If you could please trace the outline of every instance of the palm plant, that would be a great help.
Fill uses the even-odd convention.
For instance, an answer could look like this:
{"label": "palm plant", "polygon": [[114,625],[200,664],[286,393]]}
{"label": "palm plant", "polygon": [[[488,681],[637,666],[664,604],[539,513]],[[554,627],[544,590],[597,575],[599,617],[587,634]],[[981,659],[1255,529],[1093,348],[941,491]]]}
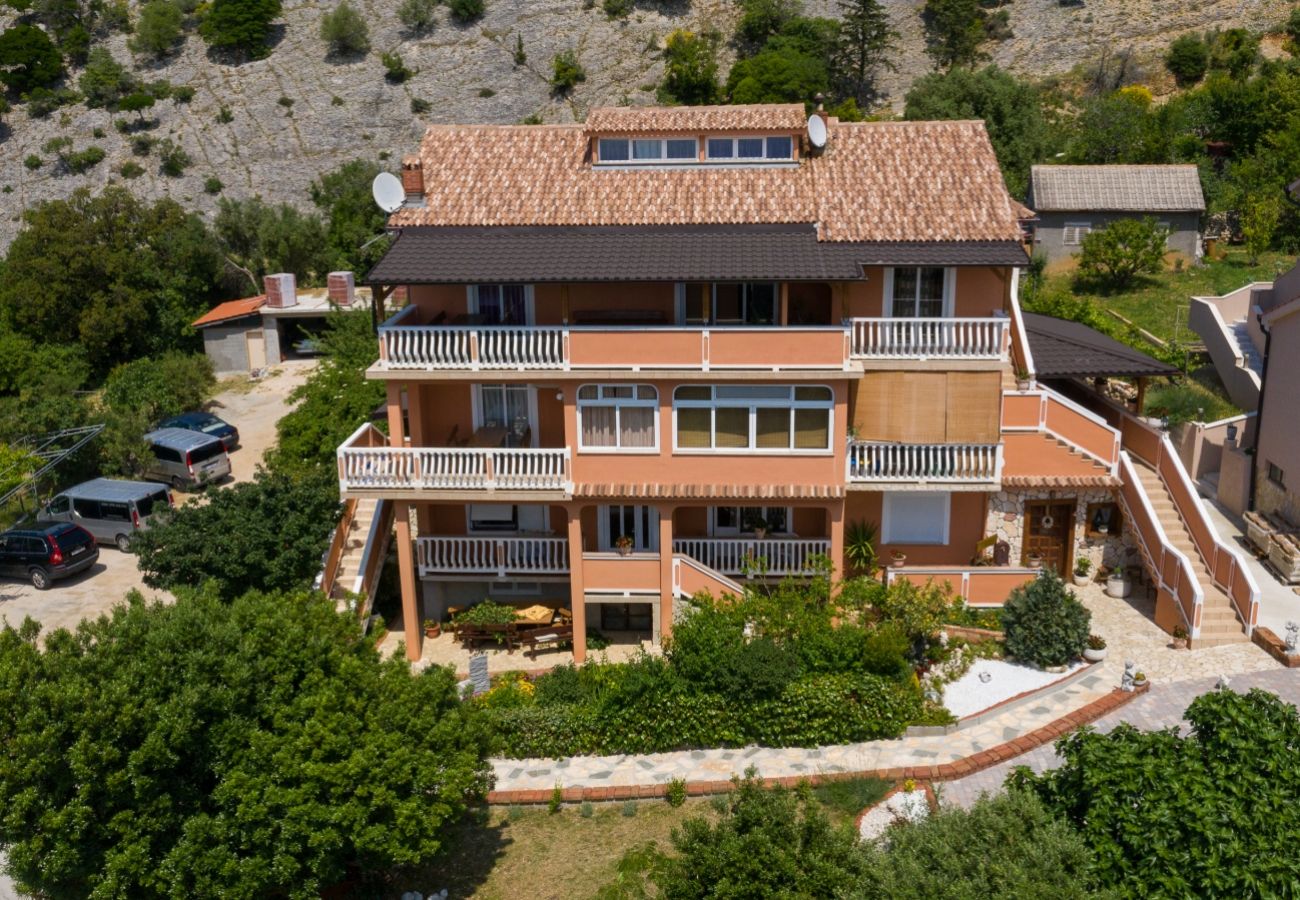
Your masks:
{"label": "palm plant", "polygon": [[845,537],[845,554],[848,567],[855,573],[873,577],[878,570],[877,552],[874,544],[877,534],[877,527],[874,522],[858,521],[849,524]]}

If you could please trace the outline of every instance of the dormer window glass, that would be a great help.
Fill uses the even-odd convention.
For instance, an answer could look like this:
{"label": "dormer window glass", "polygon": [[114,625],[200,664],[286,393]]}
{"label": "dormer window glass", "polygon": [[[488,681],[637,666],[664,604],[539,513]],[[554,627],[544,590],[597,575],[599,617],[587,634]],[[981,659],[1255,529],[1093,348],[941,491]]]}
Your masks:
{"label": "dormer window glass", "polygon": [[773,161],[788,160],[792,158],[793,145],[791,136],[748,136],[744,137],[709,137],[706,146],[708,160],[719,160],[754,161],[758,160]]}
{"label": "dormer window glass", "polygon": [[698,147],[696,138],[600,138],[598,146],[599,163],[610,163],[629,162],[637,164],[656,163],[693,162],[698,159]]}

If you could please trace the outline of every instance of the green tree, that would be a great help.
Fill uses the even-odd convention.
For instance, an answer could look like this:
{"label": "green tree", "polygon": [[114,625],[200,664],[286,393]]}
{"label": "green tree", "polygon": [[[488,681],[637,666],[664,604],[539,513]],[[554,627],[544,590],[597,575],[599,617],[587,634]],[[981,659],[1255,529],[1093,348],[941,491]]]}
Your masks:
{"label": "green tree", "polygon": [[65,200],[48,201],[26,211],[24,225],[9,248],[0,282],[0,317],[8,320],[16,331],[38,341],[83,346],[93,372],[103,374],[118,362],[198,346],[191,324],[217,295],[222,273],[221,257],[203,220],[168,198],[146,205],[121,187],[109,186],[99,196],[80,188]]}
{"label": "green tree", "polygon": [[183,13],[174,0],[151,0],[141,7],[134,34],[128,43],[134,53],[151,55],[156,58],[163,57],[173,50],[181,33]]}
{"label": "green tree", "polygon": [[1088,278],[1096,278],[1114,288],[1121,289],[1130,285],[1139,274],[1159,272],[1163,268],[1168,230],[1151,219],[1124,218],[1113,221],[1105,227],[1088,233],[1082,240],[1079,268],[1080,274]]}
{"label": "green tree", "polygon": [[407,29],[416,34],[422,34],[432,27],[434,20],[434,14],[438,4],[438,0],[403,0],[398,9],[398,18]]}
{"label": "green tree", "polygon": [[1255,194],[1248,197],[1241,215],[1241,230],[1250,266],[1258,265],[1260,255],[1271,245],[1281,214],[1281,204],[1275,193]]}
{"label": "green tree", "polygon": [[135,92],[123,98],[118,104],[118,109],[123,112],[135,112],[142,121],[144,112],[155,105],[155,99],[147,93],[141,92]]}
{"label": "green tree", "polygon": [[1284,33],[1288,40],[1288,44],[1287,48],[1292,55],[1300,55],[1300,4],[1292,8],[1290,15],[1283,28]]}
{"label": "green tree", "polygon": [[552,63],[552,74],[550,82],[553,91],[558,94],[566,94],[574,88],[578,83],[586,80],[585,70],[579,61],[574,50],[566,50],[554,55]]}
{"label": "green tree", "polygon": [[0,82],[13,91],[24,93],[54,82],[63,72],[62,56],[43,30],[30,25],[20,24],[7,28],[0,36]]}
{"label": "green tree", "polygon": [[1066,586],[1059,574],[1045,570],[1037,579],[1014,590],[1003,606],[1002,619],[1007,654],[1016,659],[1040,666],[1055,666],[1066,665],[1079,658],[1085,647],[1092,615]]}
{"label": "green tree", "polygon": [[320,33],[332,52],[342,55],[361,54],[366,53],[370,48],[368,26],[362,17],[347,0],[343,0],[336,7],[321,18]]}
{"label": "green tree", "polygon": [[1143,163],[1141,164],[1170,162],[1169,136],[1166,130],[1167,123],[1152,107],[1150,95],[1142,92],[1121,89],[1112,93],[1086,100],[1073,123],[1066,152],[1070,162],[1082,164]]}
{"label": "green tree", "polygon": [[1182,738],[1177,727],[1144,732],[1124,722],[1104,735],[1085,727],[1056,742],[1063,765],[1038,776],[1021,766],[1008,779],[1012,787],[1034,791],[1051,812],[1070,822],[1094,852],[1096,874],[1122,897],[1278,897],[1290,894],[1300,872],[1290,836],[1300,832],[1300,766],[1294,749],[1300,745],[1300,719],[1295,706],[1259,689],[1243,694],[1221,689],[1195,698],[1184,714],[1191,732]]}
{"label": "green tree", "polygon": [[838,24],[828,20],[796,19],[780,34],[768,40],[756,55],[736,61],[728,75],[727,90],[731,102],[740,104],[797,102],[808,104],[816,94],[830,92],[831,78],[827,65],[838,37]]}
{"label": "green tree", "polygon": [[896,70],[890,56],[897,46],[898,34],[890,24],[887,12],[879,0],[838,0],[841,22],[834,66],[837,77],[845,86],[847,94],[860,104],[867,106],[874,104],[880,95],[875,84],[879,69]]}
{"label": "green tree", "polygon": [[904,117],[909,120],[983,119],[1009,190],[1013,196],[1025,197],[1031,165],[1051,157],[1057,145],[1057,137],[1046,115],[1043,98],[1035,86],[991,65],[978,71],[959,69],[926,75],[914,82],[905,99]]}
{"label": "green tree", "polygon": [[1194,34],[1185,34],[1174,40],[1165,58],[1165,66],[1175,78],[1179,86],[1186,87],[1197,83],[1203,78],[1209,66],[1210,56],[1209,48],[1201,36]]}
{"label": "green tree", "polygon": [[213,227],[226,258],[246,274],[245,287],[261,292],[263,275],[279,272],[293,272],[301,285],[322,282],[330,269],[331,255],[327,242],[325,225],[318,216],[302,213],[287,204],[272,206],[255,197],[244,200],[220,199]]}
{"label": "green tree", "polygon": [[259,469],[253,481],[211,491],[208,502],[178,507],[133,540],[145,584],[170,590],[210,584],[216,596],[228,601],[250,590],[298,590],[310,587],[339,514],[337,475],[323,468],[299,478]]}
{"label": "green tree", "polygon": [[172,897],[311,898],[348,877],[424,862],[443,847],[445,831],[489,786],[485,735],[470,707],[460,704],[451,670],[436,667],[415,676],[400,657],[384,661],[355,623],[317,593],[249,594],[227,604],[203,592],[172,604],[146,604],[137,593],[107,616],[49,635],[41,648],[35,621],[0,631],[0,736],[24,751],[0,759],[0,843],[6,847],[10,872],[22,891],[54,898],[109,896],[159,900]]}
{"label": "green tree", "polygon": [[717,54],[720,35],[714,30],[698,33],[679,28],[670,34],[664,45],[665,74],[658,94],[663,103],[686,105],[701,105],[715,103],[718,99],[718,63]]}
{"label": "green tree", "polygon": [[267,42],[272,21],[281,14],[281,0],[214,0],[198,29],[208,44],[218,49],[253,58],[262,58],[270,52]]}
{"label": "green tree", "polygon": [[485,0],[447,0],[447,4],[453,18],[460,23],[468,23],[482,16],[485,8]]}
{"label": "green tree", "polygon": [[15,446],[0,442],[0,495],[20,485],[43,465],[43,461],[28,449],[21,446]]}
{"label": "green tree", "polygon": [[922,16],[927,51],[938,68],[947,70],[957,66],[971,67],[985,57],[980,48],[986,37],[986,15],[978,0],[926,0]]}
{"label": "green tree", "polygon": [[88,62],[79,79],[78,86],[85,99],[86,105],[90,107],[115,107],[119,100],[133,92],[137,86],[136,80],[126,68],[115,60],[111,53],[105,47],[97,47],[90,51]]}
{"label": "green tree", "polygon": [[1211,38],[1209,49],[1210,53],[1209,66],[1213,69],[1225,71],[1234,79],[1243,79],[1252,72],[1259,57],[1259,37],[1243,27],[1214,33]]}
{"label": "green tree", "polygon": [[737,25],[736,34],[739,39],[751,47],[759,48],[771,37],[777,35],[791,22],[803,14],[803,5],[802,0],[741,0],[742,15]]}
{"label": "green tree", "polygon": [[325,218],[328,246],[332,257],[329,263],[330,268],[365,272],[378,262],[387,248],[389,242],[375,239],[385,235],[386,216],[374,203],[371,192],[371,183],[381,169],[377,163],[358,159],[347,162],[338,168],[323,174],[310,187],[311,200]]}

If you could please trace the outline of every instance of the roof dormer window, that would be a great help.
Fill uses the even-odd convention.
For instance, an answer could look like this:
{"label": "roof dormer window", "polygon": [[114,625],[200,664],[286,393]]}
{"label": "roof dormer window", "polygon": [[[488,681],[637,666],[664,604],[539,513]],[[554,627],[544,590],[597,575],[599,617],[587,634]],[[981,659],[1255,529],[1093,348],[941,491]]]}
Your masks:
{"label": "roof dormer window", "polygon": [[698,144],[695,138],[600,138],[598,144],[598,163],[627,163],[636,165],[645,164],[694,162],[698,159]]}
{"label": "roof dormer window", "polygon": [[791,136],[747,136],[745,137],[709,137],[706,144],[707,158],[712,161],[786,161],[792,159],[793,143]]}

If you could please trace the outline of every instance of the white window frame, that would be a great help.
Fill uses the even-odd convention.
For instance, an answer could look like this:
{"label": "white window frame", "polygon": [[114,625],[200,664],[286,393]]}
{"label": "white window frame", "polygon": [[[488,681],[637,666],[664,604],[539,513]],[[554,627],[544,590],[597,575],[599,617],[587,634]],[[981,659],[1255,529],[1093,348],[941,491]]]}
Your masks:
{"label": "white window frame", "polygon": [[[1091,222],[1065,222],[1062,226],[1062,244],[1065,246],[1081,246],[1084,236],[1092,232],[1093,228]],[[1073,240],[1071,240],[1071,234],[1073,231]]]}
{"label": "white window frame", "polygon": [[[741,511],[751,507],[738,504],[724,507],[713,506],[709,508],[708,529],[709,536],[740,536],[753,535],[754,531],[746,529]],[[769,519],[768,510],[780,509],[784,510],[787,530],[778,532],[768,532],[774,536],[793,537],[797,535],[793,530],[793,507],[785,506],[758,506],[762,511],[762,515],[765,520]],[[717,525],[717,515],[719,509],[733,509],[737,511],[737,518],[740,524],[735,528],[731,528]]]}
{"label": "white window frame", "polygon": [[[679,326],[716,328],[764,328],[779,327],[781,314],[781,283],[774,281],[725,281],[721,282],[707,282],[709,289],[709,321],[704,323],[688,322],[686,314],[686,282],[678,282],[675,286],[676,320]],[[771,285],[773,289],[773,307],[772,322],[767,325],[746,322],[717,324],[717,289],[719,285],[741,285],[742,318],[746,317],[749,302],[748,288],[754,285]]]}
{"label": "white window frame", "polygon": [[[885,267],[882,300],[882,313],[884,318],[918,318],[916,317],[896,317],[893,313],[893,291],[896,269],[912,269],[941,268],[937,266],[902,266],[898,267]],[[942,318],[954,317],[955,303],[956,267],[942,267],[944,271],[943,294],[943,309]],[[914,301],[919,309],[920,279],[918,275],[917,284],[917,294]]]}
{"label": "white window frame", "polygon": [[[537,388],[531,385],[519,385],[502,383],[486,385],[478,384],[472,386],[472,426],[475,431],[484,426],[485,420],[483,395],[486,390],[524,390],[527,394],[527,410],[528,422],[531,432],[530,447],[537,447],[539,439]],[[503,427],[510,428],[509,423],[504,423]]]}
{"label": "white window frame", "polygon": [[[686,165],[697,164],[699,160],[699,138],[693,135],[611,135],[597,138],[597,165],[617,166],[664,165]],[[603,152],[604,142],[623,142],[627,144],[628,159],[606,159]],[[689,157],[668,157],[668,141],[690,141],[694,149]],[[640,158],[635,157],[637,141],[648,142],[652,141],[659,142],[659,156]]]}
{"label": "white window frame", "polygon": [[[777,164],[794,162],[795,141],[792,135],[776,134],[767,135],[753,134],[751,135],[706,135],[704,145],[706,161],[716,164],[738,163],[751,165],[757,163]],[[763,156],[738,156],[740,140],[761,140],[763,144]],[[785,140],[790,142],[790,152],[784,156],[772,157],[767,155],[768,143],[770,139]],[[729,141],[734,155],[726,157],[714,157],[710,151],[710,144],[714,141]]]}
{"label": "white window frame", "polygon": [[[518,284],[518,282],[496,282],[483,285],[477,284],[467,285],[467,307],[470,314],[475,315],[480,314],[480,308],[478,292],[481,286],[501,286],[507,284]],[[524,325],[535,325],[534,288],[532,284],[523,284],[525,292],[525,320]]]}
{"label": "white window frame", "polygon": [[[467,535],[485,535],[508,536],[524,534],[549,533],[551,529],[550,524],[550,509],[548,505],[532,504],[499,504],[465,503],[465,526]],[[511,530],[495,528],[476,528],[473,516],[473,507],[485,505],[511,506],[513,510],[513,520],[515,528]],[[540,522],[525,522],[525,511],[535,510],[540,511]]]}
{"label": "white window frame", "polygon": [[[773,455],[828,456],[834,454],[835,426],[835,397],[833,388],[824,384],[776,385],[755,385],[765,389],[784,388],[788,390],[788,397],[758,397],[746,399],[739,397],[717,398],[717,388],[743,387],[738,385],[681,384],[675,388],[672,399],[673,413],[673,453],[688,455]],[[748,447],[680,447],[678,440],[678,410],[684,408],[702,408],[715,410],[719,407],[733,407],[749,406],[749,422]],[[825,409],[828,413],[828,442],[825,448],[798,448],[790,447],[760,448],[756,446],[756,410],[760,408],[777,408],[791,410],[791,420],[795,409]],[[795,400],[795,389],[805,387],[821,388],[830,392],[830,400]],[[707,400],[679,400],[676,392],[682,388],[709,388],[712,397]],[[710,414],[710,443],[716,443],[716,414]],[[793,420],[790,440],[793,444]]]}
{"label": "white window frame", "polygon": [[650,553],[659,552],[659,511],[657,507],[646,504],[604,504],[597,507],[597,537],[599,550],[603,552],[611,552],[615,550],[614,543],[618,536],[610,533],[609,524],[609,513],[612,508],[633,509],[634,532],[632,536],[634,540],[633,551]]}
{"label": "white window frame", "polygon": [[[657,455],[660,451],[660,413],[658,388],[651,384],[607,384],[592,383],[581,385],[577,392],[578,449],[580,453]],[[654,443],[648,447],[590,446],[584,443],[583,413],[585,406],[615,406],[615,439],[621,439],[621,407],[653,408]],[[605,398],[605,388],[621,388],[632,387],[635,395],[644,386],[655,392],[652,399],[613,397]],[[582,391],[588,387],[598,388],[598,399],[582,399]]]}
{"label": "white window frame", "polygon": [[[952,509],[952,494],[948,492],[887,491],[882,493],[881,518],[881,543],[886,545],[896,543],[906,546],[910,545],[943,546],[949,544]],[[920,541],[909,539],[905,540],[896,538],[893,533],[894,517],[892,507],[893,503],[915,504],[919,498],[945,498],[941,533],[941,539]]]}

